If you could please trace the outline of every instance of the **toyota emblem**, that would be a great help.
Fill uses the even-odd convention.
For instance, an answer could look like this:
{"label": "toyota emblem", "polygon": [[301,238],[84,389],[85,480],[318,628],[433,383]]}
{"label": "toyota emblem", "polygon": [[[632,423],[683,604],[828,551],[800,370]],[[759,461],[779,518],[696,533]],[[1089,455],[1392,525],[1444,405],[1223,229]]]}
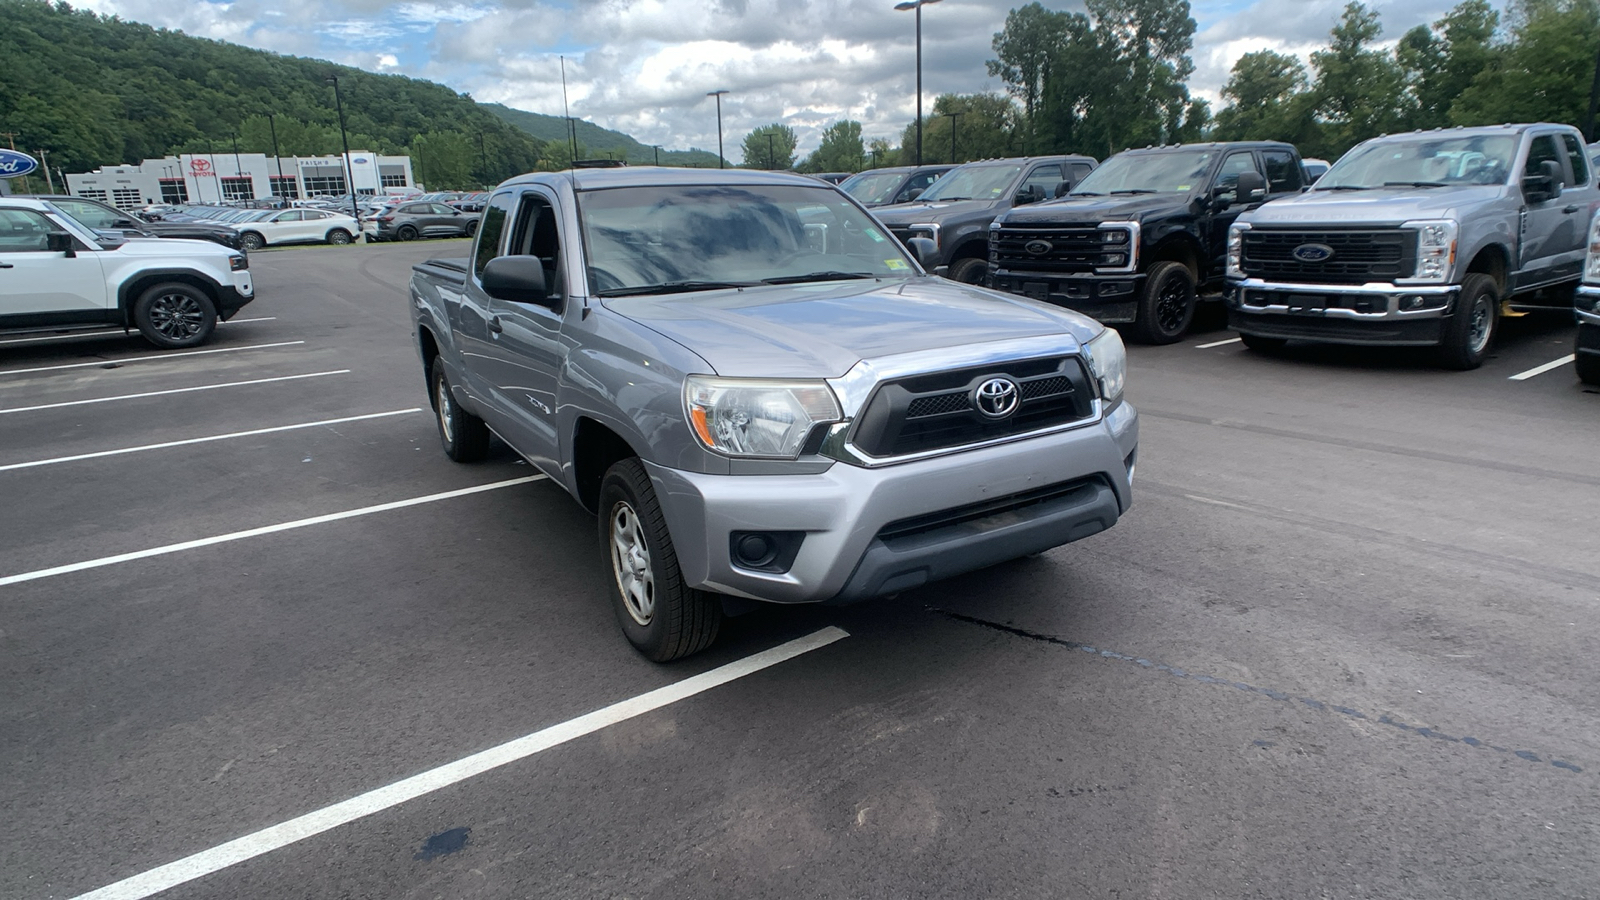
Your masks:
{"label": "toyota emblem", "polygon": [[1033,255],[1043,255],[1053,249],[1053,243],[1043,240],[1032,240],[1027,242],[1024,246],[1025,251]]}
{"label": "toyota emblem", "polygon": [[1334,249],[1324,244],[1308,243],[1295,247],[1292,251],[1293,258],[1303,262],[1312,263],[1324,262],[1334,256]]}
{"label": "toyota emblem", "polygon": [[983,382],[973,391],[972,404],[983,416],[993,419],[1005,418],[1015,412],[1020,403],[1020,392],[1016,383],[1008,378],[996,377]]}

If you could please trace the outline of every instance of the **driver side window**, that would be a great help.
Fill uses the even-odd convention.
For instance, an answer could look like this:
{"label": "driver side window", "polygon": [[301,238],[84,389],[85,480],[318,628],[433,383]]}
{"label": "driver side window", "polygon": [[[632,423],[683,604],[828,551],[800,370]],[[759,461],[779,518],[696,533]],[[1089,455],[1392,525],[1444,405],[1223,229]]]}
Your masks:
{"label": "driver side window", "polygon": [[560,236],[556,210],[547,198],[535,193],[527,193],[522,196],[507,255],[527,255],[539,258],[543,267],[548,296],[554,299],[565,296]]}
{"label": "driver side window", "polygon": [[1554,136],[1550,135],[1542,135],[1535,138],[1532,142],[1524,169],[1524,177],[1536,177],[1542,174],[1541,169],[1542,163],[1549,161],[1560,163],[1561,159]]}
{"label": "driver side window", "polygon": [[474,256],[473,271],[475,275],[480,276],[488,262],[499,255],[499,247],[505,228],[506,221],[516,201],[516,196],[508,191],[495,196],[486,207],[479,227]]}
{"label": "driver side window", "polygon": [[1231,189],[1235,188],[1242,173],[1256,171],[1253,154],[1249,152],[1235,152],[1226,157],[1219,172],[1216,186]]}

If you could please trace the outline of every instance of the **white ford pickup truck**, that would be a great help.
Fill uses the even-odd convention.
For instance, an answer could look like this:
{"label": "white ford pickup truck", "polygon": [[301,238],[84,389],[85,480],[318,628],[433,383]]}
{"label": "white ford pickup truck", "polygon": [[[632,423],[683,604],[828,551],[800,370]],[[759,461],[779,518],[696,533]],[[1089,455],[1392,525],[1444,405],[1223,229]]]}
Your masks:
{"label": "white ford pickup truck", "polygon": [[246,255],[207,241],[112,238],[89,229],[47,201],[0,196],[0,333],[112,326],[135,328],[149,341],[163,348],[191,347],[207,341],[218,320],[227,320],[255,297]]}

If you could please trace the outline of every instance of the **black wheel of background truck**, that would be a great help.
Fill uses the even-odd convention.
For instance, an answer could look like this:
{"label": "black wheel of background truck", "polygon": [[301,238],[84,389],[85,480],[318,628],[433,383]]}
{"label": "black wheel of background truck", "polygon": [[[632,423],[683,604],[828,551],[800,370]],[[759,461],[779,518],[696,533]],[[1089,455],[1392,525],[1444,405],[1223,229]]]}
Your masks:
{"label": "black wheel of background truck", "polygon": [[1171,344],[1182,338],[1193,320],[1197,300],[1195,278],[1187,266],[1175,261],[1163,261],[1155,264],[1150,270],[1138,306],[1134,332],[1142,342],[1152,344]]}
{"label": "black wheel of background truck", "polygon": [[331,245],[347,245],[351,243],[352,239],[351,234],[343,229],[336,228],[329,231],[325,237],[327,243]]}
{"label": "black wheel of background truck", "polygon": [[629,642],[646,657],[657,662],[668,662],[704,650],[716,639],[722,619],[720,597],[685,586],[666,523],[646,469],[636,457],[616,462],[603,477],[599,498],[599,531],[607,565],[613,575],[611,595],[617,620]]}
{"label": "black wheel of background truck", "polygon": [[172,349],[193,347],[205,342],[213,332],[216,322],[216,311],[212,300],[200,289],[188,284],[174,282],[155,285],[140,295],[133,308],[133,322],[144,338],[159,347]]}
{"label": "black wheel of background truck", "polygon": [[1493,278],[1485,273],[1467,274],[1455,305],[1455,314],[1446,320],[1438,353],[1440,364],[1447,368],[1459,370],[1477,369],[1486,357],[1496,331],[1499,302],[1499,291]]}
{"label": "black wheel of background truck", "polygon": [[417,239],[418,235],[417,229],[409,225],[404,225],[399,228],[396,233],[397,239],[401,241],[409,241]]}
{"label": "black wheel of background truck", "polygon": [[[1580,350],[1575,353],[1574,364],[1578,377],[1582,383],[1589,385],[1600,385],[1600,354],[1586,353]],[[1587,328],[1593,326],[1580,326],[1580,328]]]}
{"label": "black wheel of background truck", "polygon": [[1266,337],[1241,333],[1240,338],[1244,346],[1254,352],[1267,355],[1275,354],[1283,351],[1288,343],[1286,339]]}
{"label": "black wheel of background truck", "polygon": [[259,233],[247,231],[240,235],[240,248],[248,252],[260,249],[266,245],[265,239]]}
{"label": "black wheel of background truck", "polygon": [[988,265],[985,260],[976,258],[968,258],[955,261],[949,267],[948,278],[961,283],[981,285],[987,283]]}
{"label": "black wheel of background truck", "polygon": [[454,399],[443,364],[435,357],[429,371],[430,398],[444,451],[449,458],[460,463],[481,462],[487,455],[492,433],[481,419],[462,408]]}

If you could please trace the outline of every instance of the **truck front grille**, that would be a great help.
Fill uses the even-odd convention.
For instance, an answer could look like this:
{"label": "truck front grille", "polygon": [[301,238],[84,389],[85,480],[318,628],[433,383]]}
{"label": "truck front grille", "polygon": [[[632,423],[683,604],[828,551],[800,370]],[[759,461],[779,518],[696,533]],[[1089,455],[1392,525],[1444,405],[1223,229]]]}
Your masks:
{"label": "truck front grille", "polygon": [[[1007,226],[991,231],[990,239],[991,263],[994,267],[1044,272],[1075,273],[1093,272],[1105,247],[1101,243],[1098,226],[1063,227],[1059,226],[1033,228],[1027,227]],[[1117,249],[1127,250],[1125,245]]]}
{"label": "truck front grille", "polygon": [[[1059,356],[907,377],[880,384],[858,418],[849,442],[862,453],[872,458],[889,458],[960,447],[1084,420],[1093,415],[1093,387],[1086,371],[1077,356]],[[1014,413],[997,420],[979,412],[974,397],[979,386],[996,377],[1005,377],[1017,385],[1019,403]]]}
{"label": "truck front grille", "polygon": [[895,544],[959,526],[991,520],[1033,508],[1060,502],[1064,499],[1076,499],[1106,485],[1105,477],[1097,475],[1046,486],[977,503],[895,521],[884,526],[875,537],[894,548]]}
{"label": "truck front grille", "polygon": [[[1330,284],[1361,284],[1369,282],[1388,282],[1411,276],[1416,268],[1416,231],[1402,229],[1293,231],[1256,228],[1243,232],[1242,269],[1246,275],[1270,281]],[[1295,256],[1296,250],[1308,246],[1324,248],[1332,252],[1320,261],[1309,261]]]}

